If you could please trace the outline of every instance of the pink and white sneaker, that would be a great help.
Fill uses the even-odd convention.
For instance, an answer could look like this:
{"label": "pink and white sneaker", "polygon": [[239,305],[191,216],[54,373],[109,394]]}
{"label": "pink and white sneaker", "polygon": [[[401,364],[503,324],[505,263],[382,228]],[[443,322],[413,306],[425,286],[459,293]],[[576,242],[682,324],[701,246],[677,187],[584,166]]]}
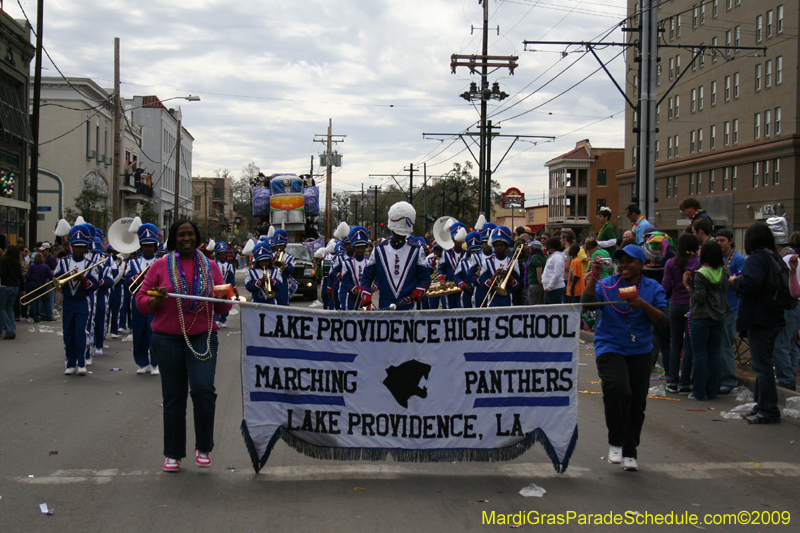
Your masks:
{"label": "pink and white sneaker", "polygon": [[180,468],[180,460],[167,457],[164,462],[163,469],[166,472],[179,472]]}
{"label": "pink and white sneaker", "polygon": [[196,449],[195,451],[196,457],[196,465],[199,467],[211,467],[211,460],[208,453],[204,452],[201,452]]}

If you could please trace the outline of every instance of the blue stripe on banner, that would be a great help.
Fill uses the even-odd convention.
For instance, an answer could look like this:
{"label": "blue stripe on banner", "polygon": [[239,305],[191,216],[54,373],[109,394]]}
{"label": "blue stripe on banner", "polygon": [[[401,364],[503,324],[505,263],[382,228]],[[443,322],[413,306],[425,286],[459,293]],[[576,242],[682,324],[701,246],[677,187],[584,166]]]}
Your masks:
{"label": "blue stripe on banner", "polygon": [[294,359],[314,361],[322,361],[352,363],[358,354],[348,354],[325,352],[300,350],[286,349],[277,349],[255,346],[247,346],[246,351],[247,356],[268,357],[283,359]]}
{"label": "blue stripe on banner", "polygon": [[272,402],[298,404],[329,405],[341,406],[344,407],[346,405],[343,397],[339,396],[298,395],[285,394],[265,392],[250,392],[250,401],[257,402]]}
{"label": "blue stripe on banner", "polygon": [[479,353],[465,353],[464,355],[466,362],[480,362],[484,361],[495,362],[511,361],[518,362],[541,363],[571,362],[573,356],[572,352],[481,352]]}
{"label": "blue stripe on banner", "polygon": [[569,405],[569,396],[549,396],[547,397],[497,397],[477,398],[474,402],[473,408],[492,407],[514,407],[518,406],[541,407],[564,407]]}

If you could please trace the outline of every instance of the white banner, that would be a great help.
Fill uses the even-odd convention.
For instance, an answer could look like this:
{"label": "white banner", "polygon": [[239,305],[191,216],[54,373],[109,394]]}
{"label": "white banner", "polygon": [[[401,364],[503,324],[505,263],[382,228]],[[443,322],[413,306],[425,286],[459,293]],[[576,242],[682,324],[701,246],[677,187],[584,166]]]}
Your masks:
{"label": "white banner", "polygon": [[509,460],[522,454],[537,441],[543,445],[558,472],[565,471],[577,439],[577,362],[580,321],[577,305],[401,312],[342,312],[280,307],[242,309],[242,373],[244,416],[242,431],[256,471],[264,466],[278,437],[300,452],[313,457],[346,460],[384,460],[389,452],[397,461],[482,461]]}

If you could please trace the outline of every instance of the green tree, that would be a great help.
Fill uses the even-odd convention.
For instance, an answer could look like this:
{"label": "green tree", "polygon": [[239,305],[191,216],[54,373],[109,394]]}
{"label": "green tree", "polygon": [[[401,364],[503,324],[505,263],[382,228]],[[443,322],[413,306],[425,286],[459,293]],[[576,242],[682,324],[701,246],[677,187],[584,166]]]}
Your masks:
{"label": "green tree", "polygon": [[75,199],[74,207],[67,207],[64,211],[64,218],[73,225],[77,216],[82,216],[86,222],[105,231],[110,225],[111,210],[108,204],[108,194],[97,185],[89,182],[84,182],[81,192]]}
{"label": "green tree", "polygon": [[142,222],[143,223],[151,223],[157,225],[158,223],[158,214],[153,208],[151,202],[143,202],[139,204],[137,211]]}

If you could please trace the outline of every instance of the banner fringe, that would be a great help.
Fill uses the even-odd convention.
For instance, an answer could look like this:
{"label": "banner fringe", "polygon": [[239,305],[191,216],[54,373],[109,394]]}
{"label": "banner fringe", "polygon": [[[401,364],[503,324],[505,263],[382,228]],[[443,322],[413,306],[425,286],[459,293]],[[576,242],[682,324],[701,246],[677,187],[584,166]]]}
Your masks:
{"label": "banner fringe", "polygon": [[348,461],[366,460],[371,461],[384,461],[390,453],[394,461],[423,463],[432,462],[496,462],[512,460],[522,455],[537,443],[541,444],[558,474],[566,472],[571,456],[577,443],[578,429],[576,424],[569,446],[566,451],[563,462],[560,462],[555,450],[544,431],[540,427],[530,433],[521,441],[509,447],[488,449],[431,449],[341,448],[320,446],[309,443],[292,434],[282,426],[272,436],[263,457],[259,458],[255,445],[250,436],[246,421],[242,421],[241,430],[256,473],[260,472],[266,463],[276,442],[280,438],[290,447],[307,456],[318,459]]}

